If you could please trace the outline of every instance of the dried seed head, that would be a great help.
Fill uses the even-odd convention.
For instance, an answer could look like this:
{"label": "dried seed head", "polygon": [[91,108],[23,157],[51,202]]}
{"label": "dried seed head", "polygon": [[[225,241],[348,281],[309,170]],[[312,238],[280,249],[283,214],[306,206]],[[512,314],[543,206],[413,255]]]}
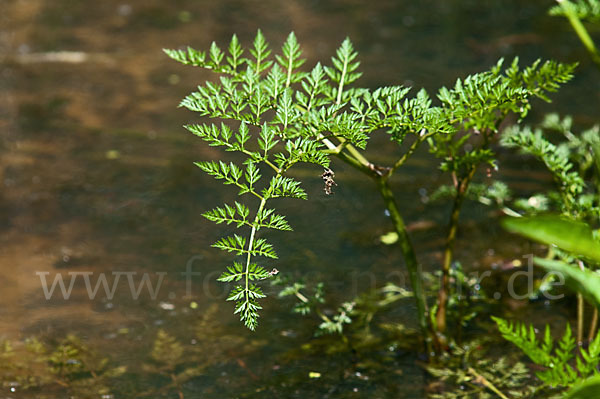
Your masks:
{"label": "dried seed head", "polygon": [[335,174],[331,169],[327,168],[327,170],[326,168],[321,176],[323,180],[325,185],[324,188],[324,192],[328,195],[332,194],[333,193],[332,189],[334,185],[337,186],[337,184],[334,180]]}

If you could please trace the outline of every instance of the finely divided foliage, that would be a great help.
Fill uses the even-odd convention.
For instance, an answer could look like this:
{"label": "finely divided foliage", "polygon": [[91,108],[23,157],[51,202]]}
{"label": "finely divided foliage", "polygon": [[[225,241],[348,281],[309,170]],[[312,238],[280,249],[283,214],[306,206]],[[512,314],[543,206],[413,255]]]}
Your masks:
{"label": "finely divided foliage", "polygon": [[[544,197],[543,202],[548,203],[550,198],[561,213],[569,218],[598,220],[600,216],[600,207],[598,201],[598,192],[600,184],[595,189],[586,185],[584,177],[592,174],[590,169],[600,172],[600,141],[600,126],[596,125],[590,129],[579,133],[572,132],[572,120],[568,117],[562,119],[556,114],[550,114],[545,119],[540,128],[533,129],[527,126],[514,126],[508,129],[502,138],[503,145],[518,148],[521,152],[532,155],[541,161],[552,174],[558,189],[557,193],[550,193],[549,198]],[[553,136],[563,136],[563,141],[556,145],[549,140]]]}
{"label": "finely divided foliage", "polygon": [[553,7],[549,10],[550,15],[559,16],[566,16],[565,7],[569,7],[579,18],[592,22],[600,22],[600,0],[578,0],[576,1],[563,1],[563,4],[558,5]]}
{"label": "finely divided foliage", "polygon": [[549,325],[545,328],[543,340],[539,340],[533,327],[522,324],[515,324],[499,318],[493,318],[497,324],[503,337],[517,346],[536,364],[544,368],[536,373],[537,377],[547,385],[552,387],[561,386],[570,386],[582,380],[598,373],[597,366],[600,361],[600,333],[595,339],[591,341],[587,349],[581,348],[575,352],[577,345],[568,323],[563,336],[555,348]]}
{"label": "finely divided foliage", "polygon": [[410,136],[411,146],[390,171],[398,167],[426,140],[468,130],[477,125],[496,129],[497,114],[512,111],[524,116],[529,108],[529,98],[534,96],[545,98],[545,92],[555,90],[558,84],[569,79],[574,66],[539,62],[524,70],[520,70],[516,61],[504,72],[501,61],[489,71],[458,80],[452,89],[442,88],[438,94],[440,105],[436,105],[423,89],[412,98],[408,97],[410,89],[402,86],[381,87],[374,90],[350,86],[361,76],[357,54],[349,39],[345,39],[328,66],[318,63],[310,70],[299,70],[306,62],[293,32],[288,36],[279,55],[274,56],[262,33],[258,31],[252,46],[245,50],[234,34],[226,53],[213,42],[208,52],[188,48],[184,50],[165,50],[167,55],[184,64],[212,70],[219,75],[218,79],[206,82],[182,100],[181,106],[207,117],[230,121],[231,123],[189,124],[186,129],[213,146],[242,155],[246,159],[240,164],[218,160],[195,163],[199,168],[224,183],[238,188],[240,196],[253,197],[258,204],[255,213],[250,211],[250,199],[223,205],[205,213],[205,217],[216,223],[225,223],[250,230],[244,235],[235,234],[218,240],[214,246],[244,259],[228,267],[219,280],[225,282],[238,282],[227,299],[236,302],[235,311],[249,329],[256,328],[261,307],[257,301],[265,296],[256,282],[272,276],[255,258],[278,258],[273,248],[264,238],[257,237],[262,229],[292,230],[285,217],[266,207],[268,200],[280,197],[307,199],[300,182],[287,174],[295,164],[302,162],[328,168],[331,154],[348,161],[349,155],[365,148],[370,134],[377,130],[387,130],[392,141],[402,144]]}

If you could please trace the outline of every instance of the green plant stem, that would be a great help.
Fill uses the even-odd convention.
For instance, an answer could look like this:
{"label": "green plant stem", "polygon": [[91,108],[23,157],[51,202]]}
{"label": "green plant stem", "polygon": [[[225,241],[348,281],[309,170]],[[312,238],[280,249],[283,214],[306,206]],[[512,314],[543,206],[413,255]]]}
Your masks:
{"label": "green plant stem", "polygon": [[[470,165],[470,168],[462,178],[458,178],[454,172],[452,176],[456,189],[445,245],[444,255],[442,267],[442,279],[438,295],[435,331],[437,332],[436,337],[439,340],[443,340],[445,331],[447,326],[447,304],[450,293],[450,270],[452,263],[457,232],[461,209],[471,183],[477,169],[477,165]],[[482,132],[483,143],[481,145],[481,149],[485,149],[489,147],[494,132],[497,132],[506,115],[505,113],[496,120],[494,129],[488,129]]]}
{"label": "green plant stem", "polygon": [[[431,330],[428,321],[428,312],[426,296],[424,290],[421,272],[421,267],[417,260],[413,245],[408,234],[404,220],[401,215],[388,181],[388,176],[379,174],[373,164],[362,155],[359,159],[342,151],[335,152],[336,156],[346,163],[365,174],[374,179],[377,185],[378,189],[391,218],[398,236],[398,240],[409,275],[410,283],[414,293],[417,309],[419,326],[425,337],[426,346],[428,353],[430,353],[431,341]],[[337,147],[332,143],[324,143],[332,150]],[[354,147],[350,145],[347,145],[346,150]]]}
{"label": "green plant stem", "polygon": [[594,338],[595,340],[598,324],[598,318],[599,314],[597,308],[594,308],[592,316],[592,319],[590,323],[590,327],[589,331],[588,340],[591,342]]}
{"label": "green plant stem", "polygon": [[[376,181],[381,195],[398,235],[398,241],[405,261],[414,295],[417,308],[419,325],[424,334],[429,335],[428,314],[426,298],[421,273],[421,267],[417,260],[416,255],[404,222],[397,205],[392,191],[386,178],[380,177],[376,179]],[[427,346],[430,346],[430,338],[426,338]]]}
{"label": "green plant stem", "polygon": [[594,163],[596,170],[595,177],[596,193],[598,206],[600,206],[600,138],[599,138],[593,142],[591,146],[592,150]]}
{"label": "green plant stem", "polygon": [[448,297],[450,292],[450,270],[452,262],[454,250],[454,246],[456,238],[461,209],[470,183],[476,171],[476,167],[472,166],[465,177],[462,179],[458,180],[447,234],[442,267],[442,279],[440,288],[438,294],[438,307],[436,317],[436,331],[441,334],[445,333],[447,321],[446,318]]}
{"label": "green plant stem", "polygon": [[388,178],[392,175],[394,171],[405,163],[409,157],[413,154],[424,139],[425,138],[419,137],[417,137],[417,138],[403,155],[393,166],[387,174]]}
{"label": "green plant stem", "polygon": [[416,140],[412,143],[408,149],[396,163],[390,169],[387,173],[387,178],[391,177],[391,176],[395,171],[397,169],[405,163],[412,154],[416,151],[420,144],[424,142],[428,138],[436,134],[437,134],[436,130],[418,136]]}
{"label": "green plant stem", "polygon": [[596,308],[595,307],[592,316],[592,318],[589,331],[588,340],[590,342],[595,339],[598,322],[598,309]]}
{"label": "green plant stem", "polygon": [[584,300],[582,294],[578,292],[577,297],[577,343],[579,346],[583,345],[583,340],[584,318]]}
{"label": "green plant stem", "polygon": [[588,52],[596,66],[600,68],[600,54],[597,49],[592,38],[591,37],[575,11],[574,6],[569,0],[557,0],[563,10],[573,29]]}
{"label": "green plant stem", "polygon": [[[584,310],[585,304],[582,293],[578,293],[577,296],[577,344],[582,347],[583,343],[583,339],[584,321]],[[585,270],[585,267],[582,261],[577,261],[581,271]]]}

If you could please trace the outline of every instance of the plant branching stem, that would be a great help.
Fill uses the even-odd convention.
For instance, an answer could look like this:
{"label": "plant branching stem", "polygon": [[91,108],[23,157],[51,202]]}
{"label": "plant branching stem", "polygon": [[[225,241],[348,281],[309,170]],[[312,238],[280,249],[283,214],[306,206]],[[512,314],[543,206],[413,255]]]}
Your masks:
{"label": "plant branching stem", "polygon": [[595,308],[594,309],[592,316],[588,338],[589,343],[590,342],[595,339],[597,329],[598,321],[598,310],[599,309]]}
{"label": "plant branching stem", "polygon": [[[405,261],[414,295],[417,308],[419,325],[424,334],[429,335],[428,312],[426,298],[423,285],[421,267],[417,260],[416,255],[403,219],[396,203],[394,196],[387,179],[383,177],[378,177],[376,181],[381,195],[398,235],[398,241]],[[426,340],[428,348],[430,345],[430,336]]]}
{"label": "plant branching stem", "polygon": [[367,166],[371,164],[355,147],[350,144],[346,144],[345,147],[350,154],[359,162],[363,165]]}
{"label": "plant branching stem", "polygon": [[[577,295],[577,344],[582,347],[583,343],[583,339],[584,321],[584,310],[585,304],[583,296],[580,292]],[[578,264],[581,271],[585,270],[584,262],[578,261]]]}
{"label": "plant branching stem", "polygon": [[420,144],[430,137],[438,132],[432,131],[419,136],[417,138],[403,155],[392,167],[387,174],[388,179],[395,171],[397,169],[405,163],[412,154],[416,151]]}
{"label": "plant branching stem", "polygon": [[436,317],[436,331],[443,334],[446,329],[446,321],[447,305],[450,289],[450,270],[453,258],[455,244],[461,210],[468,188],[476,170],[476,166],[472,166],[465,177],[457,180],[456,193],[454,198],[447,236],[442,267],[442,280],[438,295],[438,307]]}
{"label": "plant branching stem", "polygon": [[[347,145],[346,148],[350,154],[343,151],[335,152],[336,156],[346,163],[365,174],[374,179],[396,231],[398,235],[398,240],[409,275],[411,286],[413,290],[418,314],[418,322],[421,330],[425,337],[426,348],[429,354],[431,345],[431,330],[428,321],[428,308],[421,273],[421,267],[417,260],[415,252],[403,219],[388,181],[389,175],[381,175],[373,168],[373,164],[370,162],[351,145]],[[333,143],[323,140],[328,148],[332,149],[338,148]],[[361,155],[357,158],[355,154]]]}
{"label": "plant branching stem", "polygon": [[582,294],[578,292],[577,297],[577,344],[581,347],[583,344],[583,340],[584,318],[584,300]]}
{"label": "plant branching stem", "polygon": [[[477,170],[477,165],[471,165],[465,174],[461,179],[455,173],[451,173],[456,190],[446,239],[442,269],[442,279],[438,297],[435,331],[437,332],[436,339],[442,339],[447,326],[447,305],[450,292],[450,270],[454,254],[454,246],[458,229],[458,225],[463,202],[468,192],[469,187]],[[499,128],[506,115],[503,115],[496,120],[494,129],[490,129],[482,132],[482,136],[483,142],[480,148],[484,149],[489,147],[492,136]]]}

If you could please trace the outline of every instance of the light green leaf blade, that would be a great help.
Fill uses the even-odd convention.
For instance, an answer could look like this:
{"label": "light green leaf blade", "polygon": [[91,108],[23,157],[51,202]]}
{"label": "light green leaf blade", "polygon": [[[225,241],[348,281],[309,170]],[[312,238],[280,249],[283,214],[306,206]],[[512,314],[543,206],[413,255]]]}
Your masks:
{"label": "light green leaf blade", "polygon": [[596,376],[589,379],[569,391],[563,399],[596,399],[599,397],[600,387],[600,376]]}
{"label": "light green leaf blade", "polygon": [[597,274],[586,269],[582,270],[575,267],[564,262],[535,257],[534,260],[535,264],[549,271],[557,273],[565,278],[566,283],[573,289],[581,294],[589,301],[597,307],[600,307],[600,275]]}
{"label": "light green leaf blade", "polygon": [[600,244],[593,236],[591,228],[585,223],[574,221],[555,215],[538,215],[538,216],[515,218],[505,218],[502,222],[503,227],[509,231],[549,245],[555,245],[560,248],[575,254],[581,255],[596,261],[600,261]]}

